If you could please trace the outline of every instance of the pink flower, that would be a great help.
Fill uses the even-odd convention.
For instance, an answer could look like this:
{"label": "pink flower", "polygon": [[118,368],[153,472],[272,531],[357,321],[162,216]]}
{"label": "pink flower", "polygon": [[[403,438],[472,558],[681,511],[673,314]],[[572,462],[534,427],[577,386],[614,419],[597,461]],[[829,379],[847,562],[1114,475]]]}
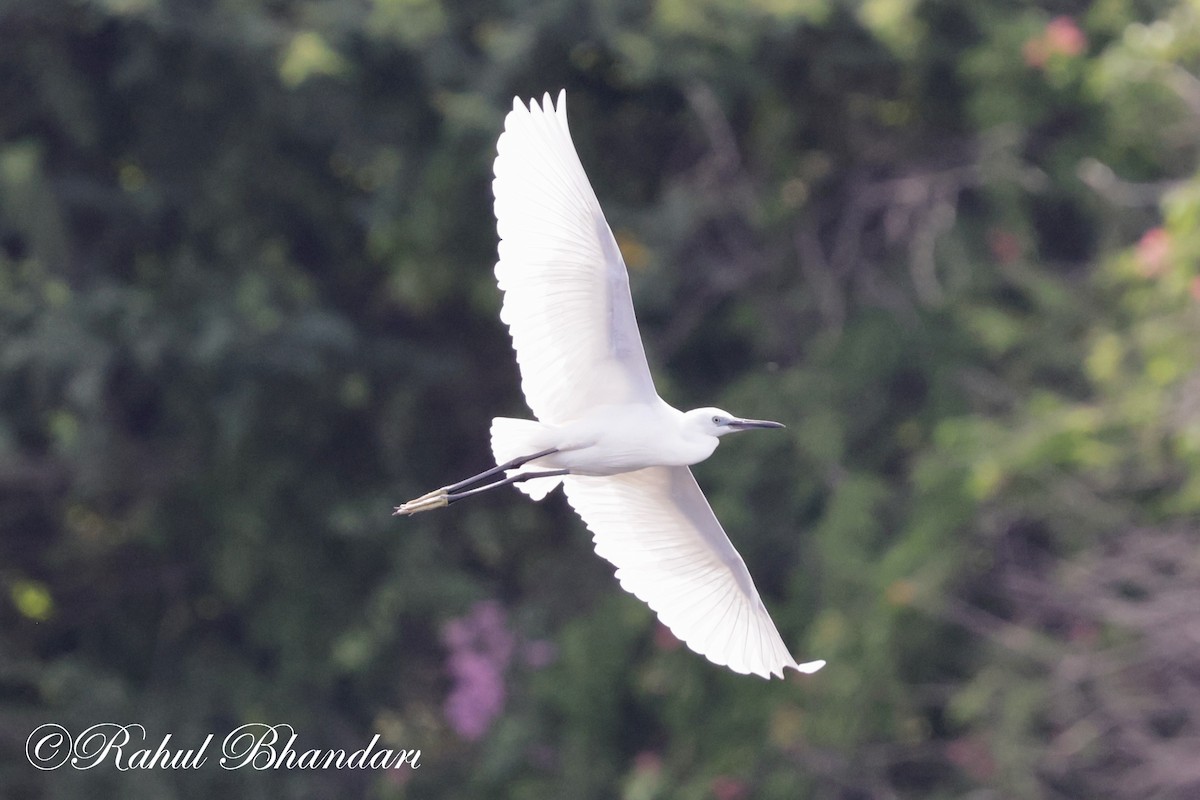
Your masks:
{"label": "pink flower", "polygon": [[996,765],[989,746],[986,741],[978,737],[965,736],[947,742],[944,746],[944,752],[948,760],[954,764],[967,775],[978,781],[986,781],[992,778],[996,770]]}
{"label": "pink flower", "polygon": [[1044,37],[1051,52],[1069,56],[1076,56],[1083,52],[1087,45],[1087,39],[1084,33],[1078,26],[1074,19],[1065,15],[1056,17],[1049,22],[1045,30]]}
{"label": "pink flower", "polygon": [[449,669],[455,680],[455,685],[445,701],[444,711],[447,721],[462,738],[471,741],[477,740],[485,734],[493,721],[503,710],[506,697],[506,692],[502,674],[493,663],[479,653],[468,651],[459,651],[450,656]]}
{"label": "pink flower", "polygon": [[1087,48],[1087,36],[1079,27],[1073,18],[1064,15],[1056,17],[1048,23],[1042,34],[1025,42],[1022,51],[1025,62],[1030,66],[1037,68],[1044,68],[1048,61],[1055,56],[1074,57],[1079,55]]}
{"label": "pink flower", "polygon": [[473,741],[482,737],[495,719],[503,712],[506,699],[505,672],[512,658],[515,646],[515,638],[507,626],[506,613],[497,601],[482,601],[475,604],[467,615],[447,621],[442,631],[442,639],[449,651],[446,667],[454,683],[442,709],[447,722],[462,738]]}
{"label": "pink flower", "polygon": [[713,778],[710,788],[715,800],[745,800],[749,796],[747,784],[739,779],[729,776],[722,775]]}
{"label": "pink flower", "polygon": [[660,755],[653,751],[646,750],[640,752],[635,756],[634,763],[634,768],[636,772],[657,774],[662,770],[662,759]]}
{"label": "pink flower", "polygon": [[661,650],[668,652],[679,649],[682,643],[667,626],[658,623],[655,629],[654,636],[654,644]]}
{"label": "pink flower", "polygon": [[1161,227],[1155,227],[1145,232],[1135,247],[1134,258],[1138,273],[1144,278],[1153,278],[1162,275],[1167,266],[1171,247],[1169,234]]}
{"label": "pink flower", "polygon": [[1022,244],[1020,239],[1016,234],[1001,228],[993,228],[987,232],[987,245],[993,257],[1002,264],[1008,264],[1017,260],[1022,252]]}

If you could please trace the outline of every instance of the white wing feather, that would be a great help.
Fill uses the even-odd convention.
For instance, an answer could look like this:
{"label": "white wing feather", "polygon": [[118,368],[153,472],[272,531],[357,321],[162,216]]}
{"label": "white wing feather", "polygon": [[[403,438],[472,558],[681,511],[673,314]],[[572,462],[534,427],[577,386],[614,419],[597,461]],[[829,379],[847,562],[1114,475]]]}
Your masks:
{"label": "white wing feather", "polygon": [[788,651],[759,596],[743,560],[735,550],[687,467],[654,467],[607,477],[565,476],[563,483],[569,501],[593,533],[596,552],[617,567],[616,576],[624,588],[648,604],[671,631],[691,648],[713,662],[743,674],[782,676],[786,666],[808,673],[821,669],[824,660],[798,664]]}
{"label": "white wing feather", "polygon": [[635,319],[625,265],[572,143],[567,125],[564,90],[555,109],[548,93],[540,107],[533,101],[527,109],[516,99],[498,142],[493,186],[500,244],[495,274],[504,297],[500,318],[509,327],[522,377],[522,390],[532,411],[540,421],[557,425],[577,418],[596,405],[657,400]]}

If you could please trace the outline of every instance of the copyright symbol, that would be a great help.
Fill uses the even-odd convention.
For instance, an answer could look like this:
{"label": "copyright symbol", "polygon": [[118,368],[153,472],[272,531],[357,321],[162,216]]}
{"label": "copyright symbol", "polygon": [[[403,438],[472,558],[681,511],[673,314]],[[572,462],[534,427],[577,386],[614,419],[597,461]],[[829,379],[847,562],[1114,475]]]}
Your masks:
{"label": "copyright symbol", "polygon": [[41,770],[53,770],[63,765],[71,755],[73,743],[70,735],[66,728],[56,723],[45,723],[32,731],[27,740],[25,749],[27,758],[34,767]]}

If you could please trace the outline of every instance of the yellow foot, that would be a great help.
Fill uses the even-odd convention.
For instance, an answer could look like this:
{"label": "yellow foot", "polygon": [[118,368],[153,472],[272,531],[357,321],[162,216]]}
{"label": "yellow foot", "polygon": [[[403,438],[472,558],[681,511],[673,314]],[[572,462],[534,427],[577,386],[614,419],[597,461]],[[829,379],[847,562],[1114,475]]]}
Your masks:
{"label": "yellow foot", "polygon": [[411,515],[419,512],[432,510],[448,506],[447,491],[445,487],[428,493],[395,508],[393,515]]}

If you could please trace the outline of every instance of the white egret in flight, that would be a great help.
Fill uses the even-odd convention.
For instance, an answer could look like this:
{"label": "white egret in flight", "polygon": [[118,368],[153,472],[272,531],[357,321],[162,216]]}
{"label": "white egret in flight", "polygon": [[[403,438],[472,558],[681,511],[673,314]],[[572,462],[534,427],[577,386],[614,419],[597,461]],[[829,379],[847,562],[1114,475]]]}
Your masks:
{"label": "white egret in flight", "polygon": [[[516,98],[498,142],[493,186],[500,244],[495,274],[504,298],[500,318],[510,329],[522,379],[522,391],[537,421],[497,417],[491,425],[491,444],[497,467],[400,505],[394,513],[404,515],[440,508],[474,494],[512,483],[536,501],[562,483],[567,499],[593,533],[596,552],[614,565],[622,587],[648,604],[671,631],[696,652],[739,673],[781,677],[788,666],[806,674],[822,668],[824,661],[797,662],[784,644],[759,595],[743,561],[724,532],[688,467],[711,456],[722,435],[744,430],[784,427],[776,422],[740,418],[711,406],[682,412],[662,400],[655,390],[637,327],[625,264],[577,155],[567,125],[564,90],[555,106],[548,95],[526,107]],[[505,477],[475,488],[468,488],[503,472]]]}

